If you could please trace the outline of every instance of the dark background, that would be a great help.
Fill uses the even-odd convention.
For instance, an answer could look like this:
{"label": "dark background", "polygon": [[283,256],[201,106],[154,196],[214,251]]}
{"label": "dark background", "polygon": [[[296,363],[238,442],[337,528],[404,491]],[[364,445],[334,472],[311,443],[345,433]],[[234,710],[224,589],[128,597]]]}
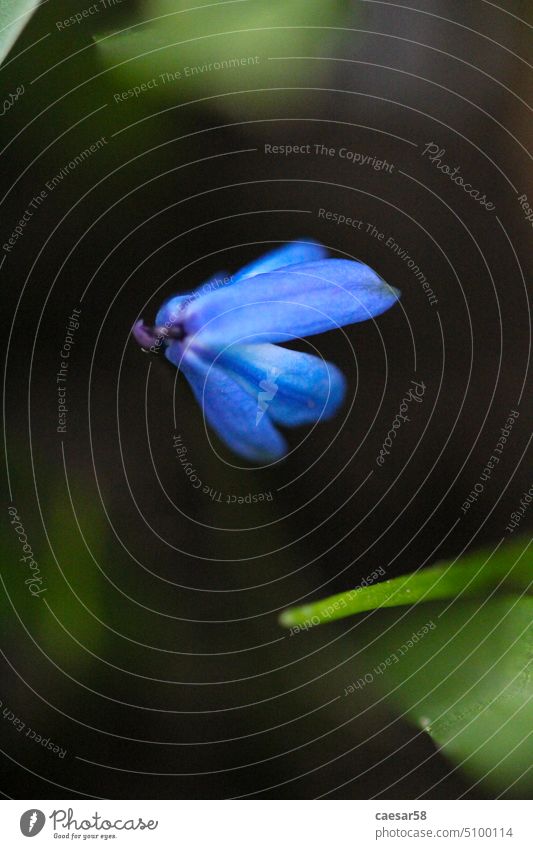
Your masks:
{"label": "dark background", "polygon": [[[90,41],[96,21],[55,32],[53,22],[84,4],[58,3],[37,13],[12,55],[50,31],[50,36],[0,70],[3,92],[25,83],[26,93],[1,121],[3,243],[35,193],[75,155],[103,134],[109,142],[51,192],[1,267],[6,343],[6,447],[11,490],[5,485],[5,505],[16,504],[49,586],[45,601],[30,598],[14,566],[19,551],[9,526],[4,539],[2,701],[25,722],[69,751],[60,760],[2,722],[3,793],[14,798],[99,797],[136,798],[309,797],[400,798],[491,795],[437,753],[434,745],[373,690],[334,700],[362,671],[351,658],[361,640],[352,618],[290,638],[276,623],[283,608],[350,588],[381,565],[389,577],[500,539],[522,492],[532,484],[524,450],[530,436],[529,305],[519,266],[526,277],[529,230],[516,196],[533,192],[527,173],[529,65],[525,2],[481,2],[413,2],[411,11],[388,3],[340,3],[336,30],[328,17],[314,35],[312,58],[286,59],[244,68],[216,82],[224,96],[177,84],[167,99],[147,93],[133,102],[113,103],[113,94],[133,83],[108,67]],[[336,255],[362,259],[403,292],[400,304],[378,319],[309,340],[348,376],[348,403],[335,421],[290,433],[291,457],[267,470],[247,469],[203,428],[201,412],[182,377],[164,361],[141,352],[129,333],[138,316],[151,322],[164,296],[194,288],[218,270],[233,271],[276,244],[304,237],[320,240]],[[87,288],[68,379],[68,433],[57,434],[56,373],[67,319]],[[369,233],[318,219],[319,207],[371,222],[413,256],[439,300],[433,307],[407,265]],[[223,494],[273,493],[272,503],[233,505],[215,502],[191,488],[173,452],[175,407],[177,428],[201,479]],[[341,146],[394,163],[393,174],[326,156],[266,156],[264,143]],[[479,502],[463,517],[461,505],[477,480],[511,409],[521,412],[503,459]],[[412,378],[425,382],[426,393],[381,470],[374,460]],[[429,141],[446,150],[443,158],[497,205],[489,213],[420,155]],[[262,57],[279,56],[277,32],[270,32]],[[286,2],[287,26],[306,23]],[[238,55],[255,55],[247,32]],[[205,13],[197,32],[210,29]],[[227,55],[220,45],[209,61]],[[171,62],[183,66],[178,46]]]}

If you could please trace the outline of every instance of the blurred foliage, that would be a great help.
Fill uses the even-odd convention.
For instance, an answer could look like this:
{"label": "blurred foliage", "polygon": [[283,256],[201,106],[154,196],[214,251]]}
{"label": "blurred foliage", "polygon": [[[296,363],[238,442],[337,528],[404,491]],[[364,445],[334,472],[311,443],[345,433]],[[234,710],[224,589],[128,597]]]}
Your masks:
{"label": "blurred foliage", "polygon": [[[518,796],[531,791],[533,754],[533,681],[530,668],[533,657],[533,599],[531,595],[531,553],[524,538],[501,546],[496,552],[480,551],[449,563],[327,599],[282,613],[281,622],[288,627],[311,626],[362,611],[376,610],[357,625],[356,636],[361,648],[356,655],[353,689],[364,690],[379,681],[380,691],[419,728],[429,734],[440,750],[473,777],[499,791]],[[415,604],[400,615],[380,608]],[[452,599],[446,604],[435,604],[436,599]],[[464,601],[475,596],[477,601]]]}
{"label": "blurred foliage", "polygon": [[[98,40],[98,47],[106,66],[113,69],[117,85],[125,89],[155,80],[148,92],[168,104],[184,100],[215,97],[234,91],[246,91],[245,96],[219,98],[212,104],[225,113],[254,117],[265,96],[261,88],[314,85],[325,67],[318,67],[310,80],[309,63],[292,64],[289,82],[285,62],[269,61],[270,56],[307,56],[327,47],[325,43],[326,28],[342,24],[350,5],[346,0],[332,0],[328,4],[318,0],[294,0],[289,4],[282,0],[272,0],[268,3],[246,0],[226,0],[193,7],[184,0],[150,0],[142,5],[142,19],[127,29],[104,35]],[[236,67],[226,67],[224,63],[232,59],[250,61]],[[280,105],[279,92],[275,104]]]}
{"label": "blurred foliage", "polygon": [[38,647],[60,667],[66,666],[72,673],[91,662],[91,656],[83,647],[98,654],[105,635],[99,619],[106,620],[106,607],[103,596],[104,584],[98,566],[106,550],[106,537],[101,513],[84,498],[84,490],[77,484],[72,492],[72,498],[75,505],[83,504],[82,515],[74,517],[68,491],[57,481],[40,494],[45,530],[24,504],[20,504],[20,517],[35,559],[38,563],[46,591],[34,598],[24,581],[31,576],[30,569],[19,559],[24,554],[14,531],[5,535],[4,564],[3,576],[6,593],[1,594],[2,617],[8,633],[16,642],[20,640],[20,628],[25,627]]}
{"label": "blurred foliage", "polygon": [[[533,786],[531,767],[533,762],[532,711],[533,684],[531,674],[533,647],[533,598],[516,596],[478,603],[454,602],[448,607],[433,604],[409,609],[400,620],[381,619],[383,631],[368,633],[364,627],[357,634],[366,644],[358,658],[358,669],[378,676],[383,693],[419,728],[429,734],[440,750],[469,775],[495,790],[514,796],[529,794]],[[413,639],[430,620],[436,625],[425,636]],[[393,657],[404,650],[397,663]]]}
{"label": "blurred foliage", "polygon": [[15,42],[31,16],[39,4],[40,0],[4,0],[0,6],[0,61],[1,63]]}

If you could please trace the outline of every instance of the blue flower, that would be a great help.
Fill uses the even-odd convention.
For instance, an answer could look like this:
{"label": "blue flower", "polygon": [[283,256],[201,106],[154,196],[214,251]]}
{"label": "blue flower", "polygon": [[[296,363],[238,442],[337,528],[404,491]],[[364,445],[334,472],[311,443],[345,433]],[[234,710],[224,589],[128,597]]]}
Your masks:
{"label": "blue flower", "polygon": [[157,314],[155,327],[151,328],[138,321],[132,331],[141,346],[156,350],[162,346],[169,361],[184,373],[210,425],[234,452],[252,461],[261,463],[279,459],[287,453],[287,442],[276,426],[298,426],[333,417],[342,403],[345,392],[345,378],[336,366],[316,356],[276,345],[377,316],[393,305],[400,293],[384,282],[371,268],[359,262],[327,258],[325,247],[310,241],[300,241],[271,251],[232,276],[216,275],[192,293],[178,295],[165,302]]}

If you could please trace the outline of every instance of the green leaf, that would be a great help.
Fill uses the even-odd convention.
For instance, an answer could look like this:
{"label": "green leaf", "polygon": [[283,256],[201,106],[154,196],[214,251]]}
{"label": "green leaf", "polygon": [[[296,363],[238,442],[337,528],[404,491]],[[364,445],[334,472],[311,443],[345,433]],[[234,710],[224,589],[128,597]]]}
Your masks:
{"label": "green leaf", "polygon": [[523,797],[533,789],[533,685],[531,673],[533,654],[533,598],[525,597],[482,602],[453,602],[447,605],[429,604],[394,612],[384,611],[356,631],[357,640],[363,647],[356,655],[351,681],[346,683],[346,699],[356,690],[364,690],[371,702],[386,698],[399,714],[431,737],[438,749],[473,779],[500,793]]}
{"label": "green leaf", "polygon": [[3,0],[0,6],[0,63],[3,61],[31,16],[38,7],[40,0]]}
{"label": "green leaf", "polygon": [[532,577],[532,555],[527,551],[529,543],[523,540],[517,540],[492,550],[482,550],[466,556],[457,561],[439,563],[430,568],[371,585],[354,589],[307,605],[286,610],[280,615],[280,623],[286,627],[304,626],[309,627],[378,608],[391,607],[458,597],[462,599],[485,596],[494,590],[499,593],[512,594],[531,587]]}
{"label": "green leaf", "polygon": [[[239,0],[192,4],[186,0],[149,0],[141,6],[143,18],[132,26],[98,37],[97,44],[102,60],[113,72],[113,85],[124,92],[135,86],[142,90],[126,99],[131,105],[150,104],[155,99],[174,104],[207,97],[213,99],[211,106],[225,112],[245,112],[249,118],[251,108],[264,106],[269,94],[260,89],[279,88],[275,93],[276,103],[287,96],[286,86],[309,86],[328,71],[328,63],[277,57],[328,55],[328,43],[339,34],[328,27],[343,25],[350,4],[345,0],[291,0],[270,0],[266,2],[243,2]],[[123,109],[124,99],[116,102]],[[227,98],[228,92],[240,92]]]}
{"label": "green leaf", "polygon": [[345,683],[344,698],[362,689],[372,704],[386,698],[397,712],[433,739],[438,749],[475,780],[504,795],[524,797],[533,790],[533,599],[530,595],[532,564],[529,542],[524,539],[500,546],[494,551],[483,551],[415,573],[336,596],[304,607],[291,609],[282,614],[281,623],[297,631],[355,613],[373,610],[349,630],[358,641],[353,657],[352,680]]}
{"label": "green leaf", "polygon": [[[79,505],[76,519],[63,480],[55,480],[44,493],[46,536],[40,529],[30,511],[23,511],[22,523],[31,543],[32,556],[38,565],[38,574],[42,580],[40,594],[35,597],[29,589],[28,582],[34,572],[21,557],[25,554],[13,529],[0,544],[0,554],[4,562],[11,566],[4,571],[0,585],[0,618],[5,624],[6,636],[15,646],[20,637],[20,627],[26,627],[34,642],[61,667],[67,666],[75,672],[91,661],[90,650],[97,653],[106,636],[100,620],[106,620],[107,593],[103,593],[101,575],[98,565],[103,559],[107,537],[101,515],[85,494],[88,487],[71,482],[73,503]],[[20,471],[24,465],[19,462],[18,481],[22,492],[31,490],[30,479]]]}

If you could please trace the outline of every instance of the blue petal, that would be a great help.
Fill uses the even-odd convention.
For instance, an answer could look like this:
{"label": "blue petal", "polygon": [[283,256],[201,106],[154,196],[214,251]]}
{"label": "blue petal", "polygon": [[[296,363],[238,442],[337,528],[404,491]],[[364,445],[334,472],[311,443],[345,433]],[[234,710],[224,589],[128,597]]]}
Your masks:
{"label": "blue petal", "polygon": [[157,314],[155,324],[159,327],[168,327],[175,322],[186,305],[193,302],[202,296],[217,290],[233,281],[227,272],[219,272],[211,277],[194,291],[173,296],[163,303]]}
{"label": "blue petal", "polygon": [[184,373],[198,402],[204,411],[206,418],[222,440],[236,453],[254,462],[267,462],[279,459],[287,453],[287,443],[267,415],[258,417],[259,404],[258,398],[252,396],[221,366],[213,365],[201,358],[189,347],[183,356],[183,345],[178,342],[168,346],[166,353],[167,358]]}
{"label": "blue petal", "polygon": [[240,281],[231,286],[210,293],[186,306],[183,312],[183,323],[186,333],[194,337],[194,342],[206,348],[216,349],[235,343],[279,342],[311,335],[377,316],[393,305],[399,297],[399,292],[387,284],[370,268],[362,263],[339,259],[328,259],[320,261],[295,265]]}
{"label": "blue petal", "polygon": [[311,240],[303,241],[286,244],[267,253],[258,259],[245,266],[237,273],[232,278],[234,282],[279,269],[286,266],[307,262],[317,261],[326,257],[327,253],[326,249],[318,243]]}
{"label": "blue petal", "polygon": [[189,301],[192,293],[185,293],[185,294],[173,296],[163,303],[156,316],[155,325],[158,327],[170,326],[177,318],[180,312]]}
{"label": "blue petal", "polygon": [[334,415],[343,401],[345,390],[345,379],[341,372],[332,364],[316,356],[287,349],[271,344],[232,346],[216,360],[231,372],[252,397],[257,399],[259,416],[267,415],[280,424],[291,426],[313,423],[320,419],[327,419]]}
{"label": "blue petal", "polygon": [[267,253],[260,258],[245,266],[238,272],[232,276],[225,272],[219,272],[211,277],[194,291],[171,297],[162,305],[156,316],[156,326],[167,326],[173,323],[186,304],[223,286],[229,286],[240,280],[244,279],[285,266],[318,260],[326,256],[327,252],[323,246],[311,240],[286,244]]}

